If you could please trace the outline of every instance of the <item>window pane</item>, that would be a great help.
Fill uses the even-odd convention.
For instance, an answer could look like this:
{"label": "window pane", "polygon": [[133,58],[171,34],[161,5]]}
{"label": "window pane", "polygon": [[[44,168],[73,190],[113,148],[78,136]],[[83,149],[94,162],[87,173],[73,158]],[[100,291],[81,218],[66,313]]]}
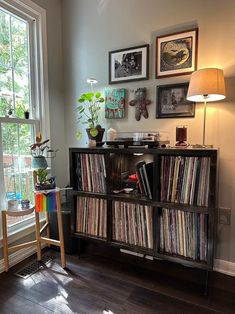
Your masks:
{"label": "window pane", "polygon": [[15,101],[15,110],[16,116],[20,118],[24,118],[24,112],[26,109],[29,110],[29,85],[28,74],[25,74],[23,71],[19,70],[15,70],[14,75],[14,81]]}
{"label": "window pane", "polygon": [[10,55],[10,17],[7,13],[6,15],[1,9],[0,12],[0,64],[9,66],[11,62]]}
{"label": "window pane", "polygon": [[13,62],[14,68],[20,69],[25,72],[28,72],[28,30],[27,28],[28,24],[14,17],[11,17],[11,24],[12,44]]}
{"label": "window pane", "polygon": [[5,116],[8,112],[9,108],[13,108],[13,104],[12,85],[12,73],[11,69],[9,69],[0,65],[0,116]]}
{"label": "window pane", "polygon": [[24,118],[24,111],[30,111],[31,107],[30,96],[31,93],[30,88],[29,50],[28,23],[14,16],[3,11],[0,11],[0,85],[0,116],[4,116],[8,113],[9,109],[13,109],[13,114],[20,118]]}
{"label": "window pane", "polygon": [[[21,199],[29,199],[34,204],[33,181],[33,176],[31,167],[32,159],[29,146],[33,142],[34,134],[34,129],[32,125],[28,124],[2,123],[2,132],[3,152],[4,174],[6,197],[7,200],[12,199],[16,199],[20,202]],[[19,220],[9,218],[8,223],[11,225]]]}

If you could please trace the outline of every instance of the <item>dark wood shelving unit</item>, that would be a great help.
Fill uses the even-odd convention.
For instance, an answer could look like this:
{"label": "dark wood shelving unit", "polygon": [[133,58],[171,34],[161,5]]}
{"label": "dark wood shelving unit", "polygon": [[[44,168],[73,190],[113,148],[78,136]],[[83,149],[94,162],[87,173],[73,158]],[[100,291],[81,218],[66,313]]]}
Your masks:
{"label": "dark wood shelving unit", "polygon": [[[185,148],[145,148],[141,147],[125,148],[70,148],[70,183],[73,188],[74,202],[74,234],[77,238],[93,241],[101,241],[109,245],[139,253],[152,256],[157,259],[165,260],[182,264],[183,265],[197,268],[208,271],[213,270],[214,242],[215,240],[217,213],[216,193],[217,189],[217,149]],[[209,181],[208,206],[200,206],[171,202],[161,201],[161,160],[162,156],[168,156],[175,157],[179,156],[186,157],[208,157],[210,161],[209,168]],[[160,251],[160,217],[162,214],[162,208],[166,208],[172,210],[193,213],[196,215],[203,214],[207,215],[206,245],[207,245],[206,252],[207,257],[206,261],[191,258],[175,254]],[[150,206],[152,209],[152,232],[153,248],[150,248],[119,241],[113,239],[113,208],[115,202],[133,204],[137,206]],[[88,234],[76,232],[76,222],[77,200],[80,197],[99,199],[104,199],[107,203],[107,239],[92,236]],[[101,193],[80,191],[78,189],[78,181],[79,171],[76,160],[79,154],[101,154],[104,156],[106,177],[105,178],[105,184],[106,190]],[[122,174],[129,171],[129,175],[135,173],[135,165],[139,160],[146,160],[153,163],[153,194],[151,199],[138,193],[127,194],[123,193],[114,195],[113,190],[123,188],[126,183],[122,178]],[[97,175],[89,170],[88,175]],[[145,227],[147,226],[145,220]]]}

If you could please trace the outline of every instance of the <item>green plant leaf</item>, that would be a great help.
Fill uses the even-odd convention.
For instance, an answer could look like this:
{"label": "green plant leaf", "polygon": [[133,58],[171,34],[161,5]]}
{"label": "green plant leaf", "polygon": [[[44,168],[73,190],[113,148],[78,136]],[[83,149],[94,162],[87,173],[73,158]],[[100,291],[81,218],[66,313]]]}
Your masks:
{"label": "green plant leaf", "polygon": [[100,98],[101,97],[101,93],[99,92],[98,91],[95,95],[96,98]]}
{"label": "green plant leaf", "polygon": [[104,98],[102,96],[99,100],[100,103],[103,103],[104,102]]}
{"label": "green plant leaf", "polygon": [[96,137],[98,134],[98,130],[95,128],[91,128],[90,133],[90,134],[92,137]]}
{"label": "green plant leaf", "polygon": [[85,99],[80,97],[78,100],[78,102],[82,103],[86,100]]}
{"label": "green plant leaf", "polygon": [[82,132],[81,131],[77,131],[76,136],[77,139],[80,140],[82,139]]}

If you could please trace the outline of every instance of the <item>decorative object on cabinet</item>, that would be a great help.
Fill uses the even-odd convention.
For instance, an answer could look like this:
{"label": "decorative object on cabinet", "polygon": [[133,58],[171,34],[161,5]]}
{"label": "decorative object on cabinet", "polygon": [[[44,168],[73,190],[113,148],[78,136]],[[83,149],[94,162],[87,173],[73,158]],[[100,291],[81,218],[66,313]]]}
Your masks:
{"label": "decorative object on cabinet", "polygon": [[187,139],[187,127],[185,126],[176,126],[176,142],[175,146],[181,147],[185,147],[189,145],[186,143]]}
{"label": "decorative object on cabinet", "polygon": [[130,48],[121,49],[109,52],[109,84],[134,81],[143,80],[147,80],[149,77],[149,46],[147,43],[146,45],[138,46]]}
{"label": "decorative object on cabinet", "polygon": [[164,131],[156,131],[134,132],[118,132],[116,131],[112,137],[112,139],[107,137],[106,145],[113,146],[117,148],[123,146],[126,148],[134,146],[138,146],[159,147],[164,147],[168,144],[170,144],[168,132]]}
{"label": "decorative object on cabinet", "polygon": [[190,102],[186,99],[189,83],[181,83],[179,84],[173,84],[157,86],[156,114],[156,118],[166,118],[187,117],[195,117],[195,103]]}
{"label": "decorative object on cabinet", "polygon": [[130,101],[129,104],[131,106],[135,106],[135,117],[138,122],[141,118],[142,115],[146,120],[149,116],[148,114],[147,105],[151,105],[151,100],[146,99],[147,95],[147,89],[145,88],[138,88],[134,93],[135,99]]}
{"label": "decorative object on cabinet", "polygon": [[198,28],[181,32],[156,37],[156,78],[175,76],[189,74],[197,69],[197,56],[198,34]]}
{"label": "decorative object on cabinet", "polygon": [[205,140],[206,132],[206,112],[207,102],[219,101],[226,98],[225,87],[224,75],[223,70],[215,68],[207,68],[205,69],[201,69],[193,73],[191,77],[187,96],[187,100],[197,102],[204,102],[204,111],[203,130],[203,134],[202,147],[206,146]]}
{"label": "decorative object on cabinet", "polygon": [[[174,262],[208,271],[213,269],[214,243],[216,232],[216,219],[217,215],[216,194],[217,149],[175,148],[135,148],[97,148],[93,149],[85,148],[70,148],[70,183],[74,191],[74,235],[81,240],[99,242],[104,244],[152,256],[158,259]],[[129,177],[136,173],[139,181],[139,189],[136,184],[131,187],[135,190],[129,194],[124,192],[130,181]],[[98,160],[98,178],[93,170]]]}
{"label": "decorative object on cabinet", "polygon": [[126,90],[123,88],[119,89],[105,89],[104,93],[105,95],[105,118],[110,119],[120,119],[125,117],[125,108],[126,94]]}

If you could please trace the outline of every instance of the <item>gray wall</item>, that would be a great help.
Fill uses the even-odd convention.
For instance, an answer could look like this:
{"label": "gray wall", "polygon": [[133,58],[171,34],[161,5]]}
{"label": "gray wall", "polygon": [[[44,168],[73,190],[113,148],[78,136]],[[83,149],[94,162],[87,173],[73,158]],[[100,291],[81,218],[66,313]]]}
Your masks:
{"label": "gray wall", "polygon": [[51,143],[52,149],[60,149],[56,157],[52,161],[52,172],[56,177],[56,181],[57,185],[62,187],[68,184],[67,175],[67,158],[68,152],[66,151],[65,138],[64,113],[63,69],[62,46],[62,34],[61,11],[61,0],[32,0],[37,4],[46,10],[47,18],[47,39],[48,61],[48,71],[49,93],[50,128]]}
{"label": "gray wall", "polygon": [[[232,212],[231,226],[219,225],[218,233],[217,258],[235,262],[235,250],[234,246],[235,236],[235,148],[234,140],[235,123],[235,42],[234,38],[235,28],[235,1],[231,0],[176,0],[62,0],[63,51],[65,98],[65,140],[67,147],[80,145],[86,143],[86,135],[81,142],[77,142],[75,134],[78,127],[76,120],[76,100],[82,92],[90,90],[85,80],[89,77],[95,77],[99,82],[97,89],[101,90],[108,85],[108,52],[115,49],[125,48],[145,43],[151,43],[150,56],[150,80],[136,83],[116,84],[115,87],[125,87],[131,91],[137,87],[148,87],[148,97],[153,101],[149,108],[150,117],[147,121],[143,119],[137,123],[134,118],[134,108],[128,107],[128,118],[118,121],[107,121],[106,127],[112,126],[119,130],[165,130],[169,132],[171,144],[175,143],[175,126],[181,124],[188,125],[189,143],[201,143],[203,110],[199,103],[196,107],[196,115],[194,119],[155,119],[156,97],[156,85],[188,81],[190,76],[160,79],[154,79],[155,53],[155,37],[160,34],[191,28],[195,26],[199,26],[199,49],[198,62],[199,68],[210,67],[221,67],[225,71],[227,90],[227,97],[225,101],[213,103],[208,106],[207,128],[207,142],[220,148],[219,185],[219,205],[231,208]],[[49,61],[53,64],[57,55],[54,48],[49,51]],[[54,25],[51,25],[52,30],[49,26],[49,37],[53,34]],[[58,10],[52,14],[53,21]],[[47,23],[52,23],[49,18]],[[54,134],[58,140],[58,134]],[[46,1],[52,3],[57,1]],[[56,35],[58,30],[54,30]]]}

